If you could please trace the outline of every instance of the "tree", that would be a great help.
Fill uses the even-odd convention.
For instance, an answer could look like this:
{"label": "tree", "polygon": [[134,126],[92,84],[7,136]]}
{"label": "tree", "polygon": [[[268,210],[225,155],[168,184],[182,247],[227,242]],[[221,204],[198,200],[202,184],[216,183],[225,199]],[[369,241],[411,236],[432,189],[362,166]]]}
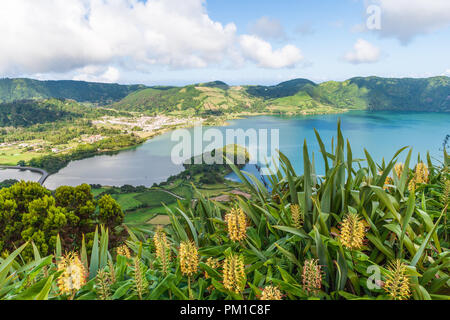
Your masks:
{"label": "tree", "polygon": [[109,195],[105,195],[98,201],[99,207],[99,218],[100,222],[108,226],[109,227],[122,224],[124,219],[124,214],[118,203]]}
{"label": "tree", "polygon": [[[5,251],[10,252],[27,241],[33,241],[39,251],[43,255],[51,254],[55,249],[57,235],[60,234],[63,251],[79,250],[83,235],[87,241],[88,251],[93,242],[88,241],[93,238],[95,227],[100,223],[106,224],[111,231],[111,247],[121,238],[123,231],[113,232],[114,227],[123,222],[123,213],[116,201],[108,196],[100,200],[99,216],[96,215],[96,204],[89,185],[83,185],[76,187],[61,187],[56,190],[54,195],[38,183],[21,181],[8,188],[0,189],[0,253]],[[28,246],[23,255],[25,260],[31,259],[34,255],[32,247]]]}

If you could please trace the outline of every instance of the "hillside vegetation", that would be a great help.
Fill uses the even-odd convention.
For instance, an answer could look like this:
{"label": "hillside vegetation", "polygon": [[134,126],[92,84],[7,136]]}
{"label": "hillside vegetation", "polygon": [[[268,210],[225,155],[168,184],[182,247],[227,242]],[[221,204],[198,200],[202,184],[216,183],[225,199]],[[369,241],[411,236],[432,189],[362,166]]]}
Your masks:
{"label": "hillside vegetation", "polygon": [[155,86],[106,84],[77,81],[41,81],[29,79],[0,79],[0,103],[11,102],[19,100],[39,100],[51,98],[67,99],[104,105],[109,104],[118,109],[153,114],[169,113],[177,115],[189,115],[212,116],[243,113],[304,114],[340,112],[353,109],[411,111],[450,112],[450,77],[437,77],[422,79],[403,78],[399,79],[372,77],[358,77],[341,82],[331,81],[318,84],[306,79],[295,79],[272,86],[230,86],[220,81],[196,84],[180,87]]}
{"label": "hillside vegetation", "polygon": [[95,119],[107,115],[127,115],[127,114],[101,108],[95,108],[83,105],[72,100],[59,99],[51,98],[53,99],[33,100],[19,100],[7,103],[0,103],[0,126],[5,127],[29,127],[36,124],[52,123],[60,121],[74,121],[81,118],[88,119]]}
{"label": "hillside vegetation", "polygon": [[103,104],[107,104],[122,99],[132,92],[143,88],[146,86],[138,85],[125,85],[98,83],[94,83],[79,81],[41,81],[30,79],[0,79],[0,102],[11,102],[16,100],[37,99],[57,98],[70,99],[80,102],[89,102]]}
{"label": "hillside vegetation", "polygon": [[95,125],[93,121],[104,116],[130,117],[129,113],[109,109],[101,107],[94,107],[82,104],[73,100],[57,99],[53,98],[40,100],[20,100],[8,103],[0,103],[0,163],[11,165],[23,165],[27,164],[45,169],[53,174],[66,165],[72,160],[84,158],[102,152],[117,151],[123,148],[138,144],[144,140],[130,132],[106,125]]}
{"label": "hillside vegetation", "polygon": [[[41,167],[51,172],[56,172],[72,160],[84,158],[102,152],[114,152],[140,143],[168,127],[182,126],[198,118],[208,125],[220,125],[225,121],[236,117],[266,114],[285,115],[339,113],[351,110],[384,110],[407,111],[450,112],[450,77],[437,77],[426,79],[390,79],[370,77],[366,78],[355,78],[342,82],[331,81],[317,84],[305,79],[296,79],[273,86],[230,86],[220,81],[190,85],[183,87],[162,87],[127,86],[69,81],[49,81],[45,82],[27,79],[0,79],[0,164],[27,164]],[[168,115],[170,119],[154,131],[146,118],[150,116]],[[15,100],[2,103],[2,99]],[[123,123],[134,123],[131,127]],[[110,105],[98,106],[106,103]]]}
{"label": "hillside vegetation", "polygon": [[437,77],[425,79],[392,79],[373,77],[366,78],[355,78],[341,82],[331,81],[317,84],[305,79],[297,79],[281,83],[275,86],[237,86],[231,87],[220,81],[183,87],[145,89],[134,92],[119,102],[115,103],[113,107],[121,110],[145,112],[150,114],[161,113],[177,113],[201,115],[205,116],[238,113],[302,114],[340,112],[353,109],[371,110],[417,111],[450,112],[450,77]]}
{"label": "hillside vegetation", "polygon": [[227,113],[235,113],[256,111],[260,111],[264,109],[264,102],[262,98],[251,96],[243,87],[232,87],[220,82],[214,82],[209,84],[190,85],[185,87],[165,88],[150,88],[138,91],[131,94],[119,102],[112,106],[120,110],[144,112],[150,114],[170,113],[175,114],[208,116],[213,115],[221,115]]}

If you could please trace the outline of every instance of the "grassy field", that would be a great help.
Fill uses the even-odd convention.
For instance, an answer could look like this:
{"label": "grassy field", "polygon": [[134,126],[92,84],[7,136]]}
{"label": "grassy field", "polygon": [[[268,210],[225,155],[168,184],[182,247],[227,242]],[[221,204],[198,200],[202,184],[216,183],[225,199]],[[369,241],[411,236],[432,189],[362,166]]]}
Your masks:
{"label": "grassy field", "polygon": [[157,215],[164,215],[166,212],[164,206],[173,207],[176,205],[177,198],[161,190],[153,190],[149,189],[144,192],[124,193],[120,193],[120,188],[104,187],[100,188],[93,188],[92,192],[97,199],[104,193],[113,193],[111,196],[118,202],[125,214],[125,224],[145,224]]}
{"label": "grassy field", "polygon": [[152,208],[157,207],[159,207],[163,204],[161,203],[168,204],[176,202],[176,198],[173,196],[163,191],[160,191],[156,190],[154,191],[150,191],[136,195],[135,199],[144,205]]}
{"label": "grassy field", "polygon": [[91,191],[94,196],[95,197],[99,196],[99,195],[109,189],[107,188],[92,188]]}
{"label": "grassy field", "polygon": [[[121,193],[120,188],[109,187],[93,188],[92,192],[97,199],[101,197],[103,193],[112,193],[111,196],[118,202],[125,214],[125,224],[136,225],[147,224],[156,217],[161,217],[161,219],[155,219],[157,225],[158,221],[166,221],[166,209],[163,205],[173,209],[177,206],[178,199],[174,196],[164,191],[164,189],[186,200],[181,200],[182,203],[187,205],[190,199],[195,198],[194,194],[194,190],[190,183],[179,179],[174,181],[171,185],[159,188],[148,189],[143,192]],[[197,186],[197,190],[206,198],[210,198],[219,196],[236,189],[242,190],[243,188],[241,184],[231,181],[227,181],[223,184],[201,185]]]}
{"label": "grassy field", "polygon": [[125,215],[125,221],[124,219],[125,224],[146,224],[153,216],[154,218],[154,214],[150,213],[150,209],[144,208],[146,209],[140,209],[128,212]]}
{"label": "grassy field", "polygon": [[112,196],[120,205],[123,211],[129,211],[137,208],[142,205],[142,202],[136,199],[136,197],[141,194],[135,193],[132,193],[128,194],[124,194],[114,195]]}
{"label": "grassy field", "polygon": [[20,161],[28,161],[36,157],[41,156],[48,154],[49,153],[42,153],[25,151],[23,148],[15,147],[12,147],[8,148],[1,148],[0,151],[0,163],[6,165],[15,165]]}

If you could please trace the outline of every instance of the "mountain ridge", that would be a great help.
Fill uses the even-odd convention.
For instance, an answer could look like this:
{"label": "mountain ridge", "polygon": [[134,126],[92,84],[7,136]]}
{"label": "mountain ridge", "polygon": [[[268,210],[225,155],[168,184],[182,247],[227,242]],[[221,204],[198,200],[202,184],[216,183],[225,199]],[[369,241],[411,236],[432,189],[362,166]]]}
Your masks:
{"label": "mountain ridge", "polygon": [[26,78],[2,78],[0,81],[0,103],[6,103],[20,100],[43,99],[55,98],[60,99],[69,99],[81,102],[88,102],[102,104],[108,104],[121,99],[125,97],[132,92],[147,87],[142,85],[124,85],[82,81],[68,80],[46,80],[44,81]]}
{"label": "mountain ridge", "polygon": [[220,80],[183,86],[160,86],[126,85],[66,80],[51,80],[43,81],[25,78],[8,78],[0,79],[0,103],[34,99],[34,100],[54,98],[61,99],[70,99],[80,102],[89,102],[102,105],[110,105],[116,109],[154,114],[161,113],[181,113],[191,115],[211,115],[246,112],[291,114],[316,112],[337,112],[344,109],[419,111],[450,112],[450,77],[440,76],[425,78],[387,78],[370,76],[368,77],[354,77],[344,81],[331,81],[316,83],[307,79],[299,78],[286,81],[271,86],[255,85],[232,86]]}
{"label": "mountain ridge", "polygon": [[329,81],[317,84],[307,79],[294,79],[271,86],[230,86],[223,82],[217,81],[212,83],[221,85],[205,85],[199,84],[172,88],[163,92],[155,88],[140,90],[134,92],[120,101],[113,104],[114,108],[130,111],[137,111],[151,113],[175,113],[183,111],[193,114],[202,115],[245,112],[260,113],[305,114],[313,112],[323,113],[354,109],[373,110],[420,111],[445,112],[450,112],[450,78],[442,76],[427,78],[393,78],[371,77],[356,77],[343,81]]}

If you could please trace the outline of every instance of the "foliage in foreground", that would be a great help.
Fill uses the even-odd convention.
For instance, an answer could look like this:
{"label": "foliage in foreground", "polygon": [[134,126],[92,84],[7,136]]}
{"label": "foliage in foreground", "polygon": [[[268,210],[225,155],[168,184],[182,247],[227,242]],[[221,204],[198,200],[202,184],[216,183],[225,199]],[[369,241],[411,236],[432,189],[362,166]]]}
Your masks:
{"label": "foliage in foreground", "polygon": [[[365,161],[354,158],[339,129],[337,138],[328,151],[317,134],[326,170],[325,176],[317,176],[305,144],[303,149],[304,175],[297,175],[286,156],[280,154],[280,171],[270,177],[270,190],[254,177],[239,171],[234,165],[229,164],[252,192],[252,200],[237,197],[229,206],[209,201],[200,196],[189,208],[179,204],[176,211],[168,210],[172,223],[169,228],[153,230],[143,227],[129,230],[129,240],[115,251],[108,251],[108,229],[95,232],[90,258],[83,243],[80,252],[64,254],[57,240],[54,256],[42,257],[33,243],[25,244],[0,262],[0,298],[5,299],[194,299],[202,300],[223,299],[408,299],[426,300],[450,298],[450,257],[448,248],[449,158],[445,152],[443,164],[434,165],[429,156],[414,168],[410,167],[412,151],[408,153],[404,164],[397,163],[398,156],[406,149],[399,150],[389,162],[376,165],[367,151]],[[32,246],[35,260],[27,264],[20,258],[25,246]]]}
{"label": "foliage in foreground", "polygon": [[[22,181],[11,186],[0,190],[0,252],[2,256],[6,256],[15,249],[28,241],[33,241],[33,245],[43,256],[55,252],[57,236],[61,235],[60,244],[64,250],[76,250],[81,247],[82,238],[87,240],[89,250],[93,240],[96,225],[101,224],[113,229],[122,224],[124,219],[124,215],[119,205],[111,196],[105,195],[96,201],[92,195],[90,186],[85,184],[77,187],[64,186],[57,188],[53,194],[39,183]],[[33,248],[29,246],[22,252],[21,257],[26,261],[33,259]],[[117,240],[120,236],[120,231],[113,234],[112,240]]]}

